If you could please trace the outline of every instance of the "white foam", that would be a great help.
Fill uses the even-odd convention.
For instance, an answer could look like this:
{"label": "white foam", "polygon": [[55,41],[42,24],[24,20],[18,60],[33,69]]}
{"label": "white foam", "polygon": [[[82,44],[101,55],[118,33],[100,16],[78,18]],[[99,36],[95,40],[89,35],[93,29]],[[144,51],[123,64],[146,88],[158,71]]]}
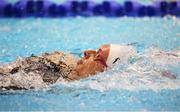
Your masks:
{"label": "white foam", "polygon": [[[63,81],[57,81],[59,82],[54,85],[62,85],[66,87],[81,89],[82,88],[94,89],[100,91],[113,90],[111,89],[119,90],[123,89],[132,91],[145,90],[149,90],[158,91],[164,89],[180,89],[180,72],[179,68],[180,64],[179,56],[179,50],[166,52],[161,50],[157,48],[151,48],[146,50],[145,51],[145,52],[137,55],[138,59],[135,63],[131,64],[119,64],[117,65],[113,68],[106,71],[102,73],[100,73],[95,76],[80,80],[80,81],[69,82]],[[20,88],[24,88],[29,89],[33,87],[34,88],[39,88],[46,87],[46,86],[45,82],[44,84],[40,75],[31,73],[27,74],[26,74],[21,71],[9,77],[0,77],[0,85],[2,85],[7,86],[5,85],[17,86]],[[162,76],[162,71],[166,71],[166,70],[170,71],[174,74],[174,69],[171,69],[174,67],[176,71],[177,70],[176,74],[175,74],[177,78],[176,79],[172,79],[168,77]]]}
{"label": "white foam", "polygon": [[[77,81],[69,83],[60,83],[62,84],[69,87],[84,88],[88,88],[103,91],[114,89],[118,90],[123,89],[132,91],[143,90],[149,90],[158,91],[164,89],[179,89],[180,87],[180,80],[179,76],[180,74],[175,74],[177,78],[176,79],[172,79],[164,76],[162,76],[161,71],[166,70],[170,69],[169,68],[165,66],[169,65],[177,67],[180,65],[179,62],[179,55],[177,54],[178,56],[167,55],[166,52],[156,48],[151,48],[147,50],[146,50],[144,54],[138,56],[142,58],[133,64],[123,65],[117,65],[114,69],[106,71],[107,72],[101,73],[100,73],[96,76],[92,78],[84,79],[86,80]],[[157,57],[156,53],[157,54],[159,55]]]}

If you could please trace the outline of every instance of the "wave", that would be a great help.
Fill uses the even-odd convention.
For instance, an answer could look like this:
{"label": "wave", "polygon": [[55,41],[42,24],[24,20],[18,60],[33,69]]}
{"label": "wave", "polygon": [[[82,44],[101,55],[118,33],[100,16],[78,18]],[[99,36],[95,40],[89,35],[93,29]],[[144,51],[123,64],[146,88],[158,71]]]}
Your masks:
{"label": "wave", "polygon": [[142,52],[138,53],[136,56],[131,59],[130,59],[128,63],[120,64],[115,65],[114,67],[102,73],[98,73],[96,76],[88,77],[88,78],[77,81],[70,82],[62,81],[62,80],[52,85],[48,86],[44,83],[41,77],[37,74],[25,74],[21,71],[9,77],[3,78],[2,77],[3,81],[2,81],[0,76],[0,84],[3,85],[19,85],[17,86],[21,88],[32,89],[41,89],[39,88],[51,89],[51,87],[56,86],[63,85],[64,87],[82,89],[80,88],[87,89],[94,89],[100,91],[113,90],[111,89],[119,90],[123,89],[132,91],[143,90],[149,90],[158,91],[164,89],[179,89],[180,87],[180,69],[179,71],[180,63],[180,53],[179,49],[177,49],[170,51],[163,51],[158,48],[152,47],[148,49],[146,49]]}
{"label": "wave", "polygon": [[132,91],[141,90],[149,90],[158,91],[164,89],[179,89],[180,87],[180,69],[179,71],[180,63],[180,51],[178,49],[168,52],[163,51],[158,48],[151,47],[153,48],[146,49],[144,52],[137,55],[137,59],[135,62],[126,64],[119,64],[112,68],[102,73],[98,73],[98,75],[84,79],[79,81],[71,82],[60,82],[56,85],[62,85],[66,87],[81,88],[86,88],[93,89],[101,91],[104,91],[114,89],[118,90],[123,89]]}

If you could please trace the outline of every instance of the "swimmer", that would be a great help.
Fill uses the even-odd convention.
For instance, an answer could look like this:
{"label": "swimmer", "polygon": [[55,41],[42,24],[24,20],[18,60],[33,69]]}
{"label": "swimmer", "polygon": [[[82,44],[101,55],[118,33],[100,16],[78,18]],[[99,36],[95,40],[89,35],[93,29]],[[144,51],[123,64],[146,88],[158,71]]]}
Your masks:
{"label": "swimmer", "polygon": [[[69,81],[77,80],[90,76],[97,74],[98,72],[102,72],[115,63],[120,62],[126,62],[129,57],[135,54],[135,50],[130,46],[111,45],[111,49],[109,45],[102,45],[98,51],[91,50],[87,50],[84,52],[84,56],[80,60],[71,55],[67,55],[61,52],[46,53],[39,56],[35,56],[33,55],[29,57],[25,58],[20,58],[18,59],[14,62],[0,67],[0,88],[8,88],[6,89],[12,88],[12,87],[17,89],[17,83],[24,81],[23,79],[28,79],[29,76],[29,78],[34,76],[40,78],[37,80],[28,80],[29,86],[33,86],[40,82],[47,84],[47,85],[52,84],[58,81],[64,80]],[[29,88],[31,87],[24,87],[25,83],[28,81],[24,80],[26,81],[18,88],[20,89]],[[19,79],[14,76],[20,77]],[[116,56],[121,56],[117,58]],[[109,55],[110,57],[107,56]],[[37,78],[32,78],[35,79]],[[11,83],[6,83],[9,82]]]}
{"label": "swimmer", "polygon": [[[76,68],[79,72],[78,74],[82,77],[87,77],[87,75],[92,74],[96,74],[97,72],[101,72],[106,70],[107,68],[111,68],[115,65],[119,63],[129,63],[129,60],[133,59],[137,61],[139,60],[141,60],[136,57],[137,53],[135,48],[133,46],[129,45],[108,44],[107,44],[103,44],[97,51],[97,52],[93,50],[86,50],[84,53],[84,57],[80,60],[79,60],[77,64],[77,68]],[[168,60],[173,61],[168,58],[168,57],[172,57],[170,58],[174,60],[179,60],[179,56],[178,52],[176,53],[168,53],[161,51],[160,51],[155,54],[152,54],[155,56],[150,60],[158,60],[164,58],[165,58],[168,65],[170,62],[166,60]],[[176,76],[168,70],[167,71],[162,70],[164,71],[157,71],[163,76],[167,77],[171,79],[176,79]]]}
{"label": "swimmer", "polygon": [[108,68],[112,68],[115,64],[120,63],[127,63],[129,59],[130,58],[136,54],[136,50],[131,46],[125,45],[107,44],[103,45],[96,51],[92,50],[86,50],[84,53],[84,57],[80,60],[77,63],[76,69],[75,69],[80,77],[86,77],[91,74],[92,75],[97,73],[98,72],[102,72],[106,70]]}
{"label": "swimmer", "polygon": [[[59,81],[70,81],[77,80],[91,76],[104,71],[108,69],[106,68],[111,68],[115,65],[119,63],[128,63],[129,59],[133,57],[137,54],[135,48],[132,46],[128,45],[106,44],[100,47],[97,51],[93,50],[88,50],[84,51],[84,56],[80,59],[78,59],[71,55],[65,54],[61,52],[46,53],[41,55],[42,56],[35,56],[33,55],[29,57],[25,58],[20,58],[18,59],[14,62],[7,65],[3,65],[0,69],[0,88],[4,88],[9,89],[13,88],[20,89],[26,89],[33,88],[36,84],[40,85],[45,83],[46,85],[53,84]],[[27,81],[29,81],[28,83],[28,87],[23,86],[26,84],[22,83],[21,85],[15,84],[21,82],[21,79],[28,79],[28,76],[34,77],[34,80],[26,80],[23,82],[27,83]],[[176,78],[170,71],[166,72],[162,71],[162,76],[163,76],[169,77],[174,79]],[[14,76],[23,77],[18,80],[17,82],[18,79]],[[16,78],[17,80],[13,79]]]}

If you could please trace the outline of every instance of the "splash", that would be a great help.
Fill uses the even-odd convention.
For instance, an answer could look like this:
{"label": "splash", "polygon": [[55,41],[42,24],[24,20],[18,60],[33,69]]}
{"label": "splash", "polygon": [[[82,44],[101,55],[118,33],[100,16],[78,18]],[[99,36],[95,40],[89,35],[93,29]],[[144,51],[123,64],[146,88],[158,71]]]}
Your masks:
{"label": "splash", "polygon": [[[107,71],[103,73],[100,73],[96,76],[81,80],[82,81],[77,81],[69,83],[65,82],[63,82],[57,83],[67,87],[78,88],[86,88],[93,89],[101,91],[112,90],[112,89],[119,90],[123,89],[132,91],[145,90],[149,90],[158,91],[164,89],[179,89],[180,87],[180,70],[179,72],[180,63],[179,50],[175,50],[168,52],[163,51],[158,48],[157,48],[151,47],[153,48],[146,49],[143,53],[139,54],[136,56],[137,60],[133,63],[116,65],[114,68]],[[167,75],[163,74],[167,73]]]}
{"label": "splash", "polygon": [[[179,49],[174,50],[170,51],[163,51],[158,48],[152,47],[148,49],[146,49],[133,57],[128,63],[115,65],[114,67],[102,73],[99,73],[95,76],[80,80],[80,81],[67,82],[59,79],[53,86],[51,85],[49,89],[55,85],[55,86],[60,85],[62,85],[66,87],[81,89],[81,88],[90,89],[94,89],[100,91],[113,90],[111,89],[120,90],[122,89],[134,91],[143,90],[152,90],[156,91],[164,89],[179,89],[180,87],[180,80],[179,76],[180,72],[179,70],[180,62],[180,53]],[[16,88],[16,85],[18,88],[27,89],[37,89],[46,88],[47,90],[47,85],[43,81],[40,75],[38,74],[32,73],[30,72],[27,74],[22,71],[20,71],[12,75],[6,76],[4,76],[0,75],[0,85],[10,85],[10,87]]]}

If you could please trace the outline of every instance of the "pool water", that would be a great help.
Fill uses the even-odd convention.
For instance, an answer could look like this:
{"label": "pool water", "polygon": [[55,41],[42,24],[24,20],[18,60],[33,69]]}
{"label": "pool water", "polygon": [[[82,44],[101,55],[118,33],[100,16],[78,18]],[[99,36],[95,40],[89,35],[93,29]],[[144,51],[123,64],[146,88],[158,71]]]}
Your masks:
{"label": "pool water", "polygon": [[[175,17],[155,18],[130,18],[126,17],[120,18],[105,18],[101,17],[91,18],[86,18],[76,17],[78,18],[54,19],[36,19],[32,18],[20,19],[0,19],[0,63],[6,63],[14,61],[18,56],[23,57],[29,56],[33,54],[37,55],[46,52],[51,52],[58,50],[68,53],[71,53],[78,56],[82,56],[83,51],[87,49],[95,49],[105,43],[128,44],[134,43],[132,44],[137,50],[140,56],[144,58],[141,64],[136,64],[118,65],[113,69],[99,74],[93,77],[91,77],[78,81],[67,83],[68,82],[57,83],[48,87],[43,89],[15,91],[11,90],[2,90],[0,93],[0,110],[140,110],[144,111],[148,110],[155,111],[159,110],[164,111],[172,110],[173,111],[179,111],[180,109],[180,61],[174,63],[168,64],[161,60],[155,63],[147,59],[149,53],[160,49],[168,52],[173,51],[178,51],[180,47],[180,19]],[[156,68],[161,69],[170,69],[174,74],[175,72],[177,78],[175,80],[160,76],[156,71],[152,71]]]}

